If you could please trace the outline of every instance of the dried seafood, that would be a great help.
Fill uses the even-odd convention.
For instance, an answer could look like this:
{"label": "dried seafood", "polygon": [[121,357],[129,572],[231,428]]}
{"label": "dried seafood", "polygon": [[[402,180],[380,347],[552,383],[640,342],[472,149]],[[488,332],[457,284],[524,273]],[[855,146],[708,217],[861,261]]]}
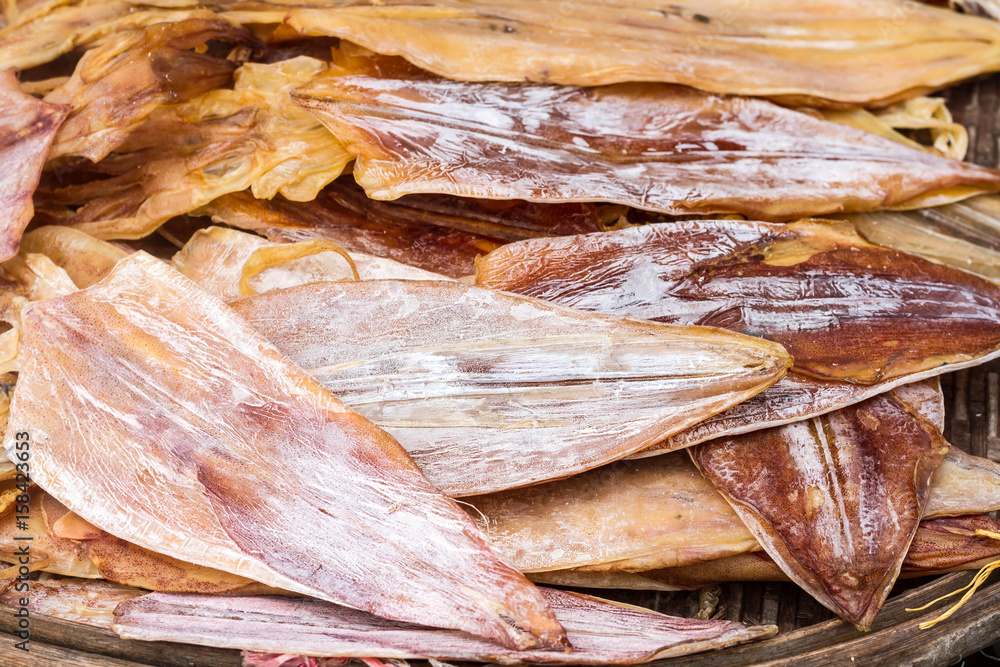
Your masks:
{"label": "dried seafood", "polygon": [[995,536],[1000,533],[1000,519],[980,515],[936,519],[922,522],[918,534],[920,538],[912,543],[901,571],[908,573],[931,574],[952,571],[956,569],[976,569],[1000,557],[1000,542]]}
{"label": "dried seafood", "polygon": [[373,199],[392,199],[412,193],[434,193],[498,199],[523,199],[542,202],[605,201],[676,215],[741,214],[759,220],[785,221],[821,214],[936,205],[1000,189],[1000,172],[947,158],[758,99],[715,96],[672,85],[626,84],[602,88],[576,88],[523,84],[486,84],[409,78],[389,79],[330,71],[293,92],[295,102],[316,115],[357,157],[353,175]]}
{"label": "dried seafood", "polygon": [[117,32],[152,26],[158,23],[191,19],[218,19],[217,15],[208,11],[196,9],[159,9],[139,8],[136,4],[123,0],[103,0],[68,2],[57,1],[43,4],[34,12],[24,12],[18,20],[0,30],[0,70],[10,68],[22,70],[46,64],[77,48],[93,47]]}
{"label": "dried seafood", "polygon": [[484,661],[506,664],[525,662],[543,664],[631,664],[691,653],[773,635],[777,628],[765,625],[748,627],[729,621],[706,621],[665,616],[645,609],[553,589],[540,589],[565,627],[574,648],[573,653],[557,650],[513,651],[459,632],[431,631],[423,627],[388,621],[364,613],[315,600],[278,597],[218,597],[154,593],[119,605],[113,629],[123,638],[174,641],[259,651],[327,656],[378,656],[383,659],[430,658]]}
{"label": "dried seafood", "polygon": [[984,195],[941,207],[903,212],[880,212],[853,214],[846,216],[870,242],[921,256],[930,260],[959,268],[1000,282],[1000,242],[996,241],[1000,229],[1000,196]]}
{"label": "dried seafood", "polygon": [[[303,247],[310,243],[288,244],[270,242],[258,236],[220,227],[212,227],[197,231],[188,242],[172,259],[174,267],[207,291],[227,301],[249,295],[241,293],[240,286],[249,262],[262,256],[259,251],[266,248],[278,253],[294,252],[296,247]],[[267,268],[246,281],[253,293],[262,293],[278,288],[289,287],[316,282],[343,280],[355,277],[354,270],[359,279],[450,280],[444,276],[386,259],[360,253],[350,253],[348,261],[334,250],[341,250],[333,244],[315,244],[317,253],[289,260],[282,254],[266,262]]]}
{"label": "dried seafood", "polygon": [[710,560],[761,548],[756,539],[714,486],[694,467],[686,453],[676,452],[638,461],[621,461],[562,480],[535,486],[465,499],[473,508],[470,512],[495,550],[504,560],[526,573],[568,569],[598,572],[637,572]]}
{"label": "dried seafood", "polygon": [[[964,159],[968,148],[968,134],[964,126],[954,121],[944,99],[938,98],[919,97],[898,103],[873,113],[862,109],[840,110],[824,110],[823,116],[827,119],[871,132],[907,145],[960,160]],[[929,135],[928,146],[916,141],[910,136],[919,136],[918,130],[925,130]]]}
{"label": "dried seafood", "polygon": [[731,504],[767,552],[793,580],[831,610],[862,629],[867,629],[891,588],[925,510],[931,479],[949,449],[933,424],[911,412],[891,395],[881,395],[856,405],[806,421],[752,434],[721,439],[690,449],[693,461]]}
{"label": "dried seafood", "polygon": [[898,385],[989,360],[997,355],[995,343],[987,343],[977,351],[957,355],[964,326],[950,320],[956,316],[983,333],[996,325],[997,290],[992,282],[868,243],[842,223],[811,221],[782,225],[737,221],[701,221],[636,227],[608,233],[514,242],[478,261],[476,284],[537,297],[583,309],[678,323],[722,326],[779,340],[797,360],[794,371],[763,393],[649,449],[647,455],[814,417],[887,391]]}
{"label": "dried seafood", "polygon": [[52,220],[78,228],[100,238],[134,239],[146,236],[171,217],[188,213],[220,196],[250,188],[256,197],[268,198],[280,193],[292,200],[312,200],[325,185],[337,177],[352,158],[335,137],[288,99],[287,91],[307,81],[327,67],[322,61],[302,57],[270,65],[245,63],[235,74],[234,89],[216,89],[184,104],[156,108],[113,154],[93,167],[112,173],[113,177],[46,189],[42,192]]}
{"label": "dried seafood", "polygon": [[[57,522],[50,523],[50,531],[60,539],[73,542],[79,553],[87,558],[96,568],[102,578],[116,583],[155,591],[189,593],[236,594],[252,594],[267,588],[241,576],[189,563],[153,552],[116,537],[88,523],[77,515],[67,511]],[[50,504],[57,503],[48,494],[44,494]]]}
{"label": "dried seafood", "polygon": [[580,312],[539,301],[450,282],[404,281],[365,281],[311,284],[236,301],[230,305],[260,333],[354,409],[396,437],[430,480],[450,496],[481,494],[571,475],[632,453],[765,389],[783,375],[789,362],[779,345],[712,329],[664,327],[651,323]]}
{"label": "dried seafood", "polygon": [[[1000,464],[946,450],[942,393],[925,379],[1000,356],[1000,204],[1000,171],[962,162],[969,138],[941,100],[916,95],[1000,66],[1000,25],[901,0],[854,6],[813,0],[794,6],[711,0],[698,6],[578,2],[557,8],[514,1],[442,0],[418,6],[397,0],[0,0],[0,152],[11,165],[0,184],[0,419],[9,455],[24,432],[32,437],[32,497],[24,529],[14,465],[0,465],[0,560],[16,563],[25,529],[34,540],[29,569],[110,580],[164,593],[123,604],[124,633],[283,653],[248,655],[251,664],[341,663],[358,655],[601,664],[649,660],[770,634],[775,629],[680,620],[532,586],[520,572],[558,583],[670,589],[739,578],[794,579],[846,619],[867,628],[896,576],[974,566],[1000,552],[998,521],[979,514],[1000,507]],[[108,622],[108,605],[136,592],[71,582],[39,588],[38,609]],[[845,223],[798,218],[847,214],[867,239]],[[320,599],[220,597],[294,593]],[[260,234],[210,227],[200,216]]]}
{"label": "dried seafood", "polygon": [[5,261],[17,254],[21,233],[31,220],[34,210],[32,196],[38,184],[47,153],[60,126],[70,111],[67,107],[42,102],[21,92],[14,72],[0,70],[0,161],[4,166],[0,179],[0,261]]}
{"label": "dried seafood", "polygon": [[869,385],[841,381],[823,380],[792,371],[765,391],[738,405],[634,455],[633,458],[647,457],[683,448],[722,437],[748,433],[808,419],[854,404],[924,377],[933,376],[950,369],[930,369],[923,372],[899,377]]}
{"label": "dried seafood", "polygon": [[82,288],[89,287],[108,275],[118,261],[126,257],[128,253],[124,250],[73,228],[58,226],[42,226],[24,234],[21,243],[21,252],[40,254],[48,258],[63,270],[77,287]]}
{"label": "dried seafood", "polygon": [[933,476],[927,503],[927,516],[953,516],[1000,511],[1000,464],[992,460],[971,456],[953,446]]}
{"label": "dried seafood", "polygon": [[99,46],[84,54],[70,79],[47,95],[46,102],[68,106],[74,109],[60,129],[48,159],[74,155],[86,157],[95,162],[105,157],[116,148],[159,106],[179,103],[229,84],[238,63],[189,50],[203,45],[210,40],[220,40],[249,45],[258,44],[249,33],[221,20],[193,19],[185,21],[159,23],[146,28],[135,28],[114,33]]}
{"label": "dried seafood", "polygon": [[[524,572],[535,573],[554,570],[613,573],[638,572],[718,559],[731,554],[760,550],[760,545],[710,481],[698,472],[686,453],[676,452],[640,461],[620,461],[567,479],[521,489],[465,499],[472,507],[470,513],[501,557]],[[951,448],[933,475],[923,517],[935,517],[987,513],[1000,509],[1000,464]],[[943,424],[942,394],[934,382],[927,381],[897,388],[892,394],[936,425]],[[766,445],[766,432],[759,432],[761,452]]]}
{"label": "dried seafood", "polygon": [[816,377],[871,384],[888,379],[976,359],[979,364],[1000,348],[1000,288],[978,277],[866,242],[847,224],[823,221],[803,221],[789,225],[736,221],[702,221],[632,228],[603,234],[522,241],[502,247],[476,264],[478,285],[520,293],[587,310],[638,317],[675,324],[717,326],[766,337],[782,343],[795,358],[795,370]]}
{"label": "dried seafood", "polygon": [[293,203],[278,197],[269,201],[256,199],[247,192],[220,197],[198,211],[212,217],[215,222],[258,232],[274,241],[290,242],[317,239],[332,240],[348,250],[387,258],[455,278],[473,273],[475,258],[498,247],[507,241],[533,237],[602,231],[601,222],[594,206],[589,204],[541,205],[526,202],[481,200],[435,195],[412,195],[390,203],[371,200],[355,185],[341,178],[323,190],[313,202]]}
{"label": "dried seafood", "polygon": [[350,604],[389,617],[456,627],[510,646],[558,645],[565,636],[542,597],[518,574],[491,555],[471,519],[427,482],[396,442],[342,404],[215,299],[163,263],[141,252],[120,261],[109,277],[88,289],[38,303],[25,314],[25,357],[12,406],[5,448],[14,453],[14,432],[32,433],[31,473],[38,484],[90,523],[134,544],[174,558],[244,576],[272,586]]}
{"label": "dried seafood", "polygon": [[31,487],[27,512],[27,528],[20,527],[15,514],[9,514],[0,519],[0,559],[13,564],[5,575],[15,577],[26,537],[30,537],[31,570],[76,577],[102,578],[115,583],[156,591],[194,593],[238,593],[244,595],[276,591],[245,578],[218,570],[188,563],[158,554],[110,535],[85,521],[38,487]]}
{"label": "dried seafood", "polygon": [[[114,610],[121,602],[145,594],[141,590],[104,581],[73,579],[44,580],[31,582],[29,610],[34,614],[45,615],[106,628],[110,628],[114,620]],[[18,591],[16,579],[0,586],[0,602],[16,608],[24,597],[24,591]]]}
{"label": "dried seafood", "polygon": [[286,20],[304,34],[337,36],[381,53],[401,55],[420,66],[449,78],[470,81],[531,81],[589,86],[628,81],[660,81],[680,83],[714,92],[783,97],[794,101],[859,106],[881,104],[937,88],[1000,67],[1000,27],[986,20],[903,0],[849,1],[808,0],[791,4],[777,0],[749,3],[725,0],[665,4],[643,1],[613,5],[593,0],[576,0],[557,6],[514,0],[475,1],[437,0],[430,4],[390,0],[381,2],[335,2],[312,9],[294,9]]}
{"label": "dried seafood", "polygon": [[[33,488],[30,492],[30,498],[26,512],[18,512],[25,518],[19,522],[11,515],[0,522],[0,560],[12,563],[11,568],[2,575],[13,578],[17,576],[19,559],[23,557],[25,542],[29,542],[29,568],[73,577],[96,578],[101,576],[99,570],[83,552],[77,542],[60,536],[52,527],[68,513],[67,509],[50,495]],[[19,527],[19,523],[28,525],[26,529]]]}
{"label": "dried seafood", "polygon": [[23,335],[22,312],[30,303],[75,292],[77,288],[67,273],[44,255],[33,253],[24,253],[0,264],[0,322],[7,325],[0,335],[0,375],[0,382],[10,380],[9,374],[18,370],[20,366],[20,351]]}
{"label": "dried seafood", "polygon": [[[593,572],[577,570],[555,571],[528,575],[538,583],[589,588],[614,588],[664,590],[668,591],[694,589],[715,583],[745,581],[791,581],[780,567],[764,552],[751,552],[689,565],[635,573],[617,572]],[[977,530],[995,533],[1000,530],[1000,520],[980,515],[951,518],[930,519],[922,521],[908,549],[900,571],[900,578],[918,577],[959,570],[977,570],[1000,557],[1000,541],[977,533]]]}

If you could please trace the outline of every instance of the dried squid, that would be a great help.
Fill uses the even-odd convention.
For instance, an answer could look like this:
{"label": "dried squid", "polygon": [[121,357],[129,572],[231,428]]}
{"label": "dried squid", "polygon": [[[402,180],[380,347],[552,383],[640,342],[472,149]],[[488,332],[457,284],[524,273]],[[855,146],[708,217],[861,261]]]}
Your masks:
{"label": "dried squid", "polygon": [[902,212],[879,212],[852,214],[846,217],[871,242],[921,256],[934,261],[950,265],[1000,282],[1000,243],[997,239],[1000,232],[1000,196],[984,195],[939,207]]}
{"label": "dried squid", "polygon": [[545,664],[630,664],[691,653],[773,635],[777,628],[765,625],[747,627],[731,621],[707,621],[670,617],[645,609],[552,589],[540,589],[565,627],[575,650],[571,653],[557,650],[513,651],[462,633],[436,631],[383,619],[316,600],[275,597],[233,597],[178,595],[155,593],[118,605],[113,629],[123,638],[176,641],[259,651],[327,656],[378,656],[383,659],[432,658],[495,662],[506,664],[523,662]]}
{"label": "dried squid", "polygon": [[560,645],[566,637],[544,599],[522,576],[493,557],[472,521],[455,504],[430,485],[395,440],[349,409],[284,357],[221,302],[160,261],[140,252],[120,261],[106,279],[84,290],[34,304],[24,315],[25,353],[4,442],[9,458],[15,451],[15,433],[29,433],[31,474],[36,483],[85,520],[119,538],[170,557],[244,576],[271,586],[349,604],[388,617],[457,628],[515,647]]}
{"label": "dried squid", "polygon": [[0,164],[5,165],[0,177],[0,261],[8,260],[17,253],[22,232],[31,220],[34,210],[32,196],[39,182],[47,154],[59,128],[71,109],[64,106],[46,103],[22,93],[14,72],[0,70]]}
{"label": "dried squid", "polygon": [[[273,243],[255,235],[220,227],[198,230],[172,260],[174,267],[207,291],[227,301],[254,293],[263,293],[273,289],[317,282],[352,279],[352,269],[359,279],[449,280],[443,276],[387,259],[359,253],[339,254],[342,250],[335,245],[305,241],[299,244]],[[267,267],[251,277],[248,263]],[[315,253],[299,257],[298,247],[303,252]],[[243,281],[248,294],[240,293]],[[273,259],[263,253],[273,253]]]}
{"label": "dried squid", "polygon": [[[562,480],[520,489],[464,499],[472,506],[469,513],[477,521],[495,551],[520,570],[531,573],[570,569],[580,572],[622,573],[681,566],[761,549],[755,537],[711,483],[694,466],[686,452],[675,452],[638,461],[620,461]],[[923,517],[935,517],[986,513],[1000,509],[1000,464],[951,448],[933,475]],[[932,381],[901,386],[892,393],[939,428],[943,423],[942,395]],[[758,431],[760,447],[766,447],[767,431]]]}
{"label": "dried squid", "polygon": [[[31,582],[29,610],[33,613],[108,628],[112,625],[114,618],[114,610],[121,602],[145,594],[142,590],[103,581],[72,579],[55,579]],[[24,592],[16,589],[16,579],[0,587],[0,602],[13,607],[19,606],[20,602],[24,597]]]}
{"label": "dried squid", "polygon": [[249,33],[222,20],[192,19],[184,21],[159,23],[148,27],[116,32],[100,45],[84,54],[70,79],[45,96],[46,102],[70,106],[73,110],[59,131],[48,159],[76,155],[98,162],[116,148],[159,106],[179,103],[229,84],[238,63],[189,50],[214,40],[253,45],[258,44]]}
{"label": "dried squid", "polygon": [[273,64],[245,64],[235,72],[233,89],[215,89],[180,105],[157,107],[114,153],[90,168],[110,177],[65,185],[55,181],[40,189],[47,222],[73,226],[102,239],[133,239],[145,237],[170,218],[190,212],[223,195],[250,189],[256,197],[268,198],[280,193],[291,200],[312,200],[325,185],[336,178],[352,159],[339,141],[311,116],[290,102],[286,93],[327,68],[326,62],[302,57]]}
{"label": "dried squid", "polygon": [[476,284],[533,296],[587,310],[645,318],[677,324],[719,326],[776,340],[784,344],[795,359],[794,371],[764,393],[658,446],[656,450],[675,449],[729,434],[743,433],[812,417],[873,396],[904,383],[990,360],[1000,351],[1000,289],[994,283],[962,271],[868,243],[847,224],[829,221],[804,221],[787,225],[742,221],[693,221],[652,225],[598,234],[518,241],[498,249],[477,262]]}
{"label": "dried squid", "polygon": [[868,628],[891,589],[926,508],[931,479],[949,449],[934,424],[916,415],[889,393],[814,419],[750,434],[715,440],[689,449],[694,462],[730,503],[763,547],[785,573],[820,602],[861,629]]}
{"label": "dried squid", "polygon": [[305,34],[337,36],[382,53],[401,55],[424,68],[452,79],[479,81],[530,81],[590,86],[627,81],[658,81],[679,83],[719,93],[780,97],[798,102],[859,106],[884,104],[1000,68],[1000,26],[983,19],[903,0],[805,0],[801,2],[718,0],[664,4],[647,0],[613,4],[592,0],[577,0],[556,5],[518,0],[441,0],[419,4],[402,0],[372,2],[302,3],[288,15],[288,23]]}
{"label": "dried squid", "polygon": [[119,247],[98,239],[73,228],[58,226],[42,226],[31,230],[22,237],[21,248],[24,253],[38,254],[43,255],[65,271],[67,275],[78,288],[89,287],[108,275],[118,261],[127,256],[128,252]]}
{"label": "dried squid", "polygon": [[349,251],[375,255],[456,278],[472,274],[475,258],[509,241],[533,237],[602,231],[600,216],[592,204],[537,205],[529,202],[484,200],[434,195],[413,195],[391,202],[369,200],[361,189],[342,177],[320,192],[315,200],[308,202],[290,202],[279,196],[269,200],[256,199],[249,193],[237,193],[218,198],[198,211],[218,223],[255,231],[274,241],[289,242],[318,239],[333,240]]}
{"label": "dried squid", "polygon": [[[756,581],[792,581],[765,552],[750,552],[689,565],[638,572],[595,572],[579,570],[566,570],[530,574],[530,578],[540,583],[589,588],[617,588],[673,591],[699,588],[713,583]],[[977,533],[981,531],[996,533],[1000,530],[1000,520],[982,515],[922,520],[908,549],[900,571],[900,578],[920,577],[958,570],[976,570],[1000,558],[1000,541]]]}
{"label": "dried squid", "polygon": [[432,193],[496,199],[521,199],[540,202],[605,201],[673,215],[741,214],[757,220],[784,221],[824,214],[937,205],[1000,189],[999,171],[951,159],[759,99],[718,96],[666,84],[625,84],[596,88],[571,88],[533,84],[474,83],[420,78],[380,78],[336,71],[325,72],[291,94],[296,103],[313,113],[357,156],[353,175],[372,199],[386,200],[414,193]]}
{"label": "dried squid", "polygon": [[309,284],[234,301],[230,306],[272,343],[352,408],[396,437],[435,486],[454,496],[486,493],[571,475],[632,453],[766,389],[783,375],[790,362],[779,345],[710,328],[664,327],[653,323],[587,313],[540,301],[451,282],[385,280]]}

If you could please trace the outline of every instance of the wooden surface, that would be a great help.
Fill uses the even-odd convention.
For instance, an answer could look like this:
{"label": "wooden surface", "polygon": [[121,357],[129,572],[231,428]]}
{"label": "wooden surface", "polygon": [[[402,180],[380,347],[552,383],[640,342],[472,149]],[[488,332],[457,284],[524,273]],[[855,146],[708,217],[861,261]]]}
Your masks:
{"label": "wooden surface", "polygon": [[[654,663],[666,667],[688,666],[783,665],[792,662],[798,667],[847,664],[944,666],[958,663],[960,659],[1000,640],[1000,577],[995,574],[957,614],[929,630],[918,630],[917,623],[934,618],[950,604],[948,600],[923,613],[907,613],[904,608],[918,606],[965,585],[974,573],[960,573],[900,582],[868,633],[858,633],[791,583],[726,584],[722,588],[721,617],[750,624],[769,623],[779,626],[779,636],[766,641],[705,654]],[[0,667],[44,666],[119,667],[150,665],[165,667],[234,667],[242,663],[238,651],[179,645],[119,640],[113,633],[57,619],[33,617],[30,654],[16,649],[9,633],[16,625],[11,608],[0,605]],[[947,410],[946,439],[969,453],[1000,461],[1000,360],[983,366],[943,376]],[[961,85],[944,93],[955,116],[970,132],[969,161],[1000,167],[1000,141],[998,105],[1000,98],[1000,75]],[[591,591],[609,598],[641,605],[669,614],[691,616],[698,610],[698,593],[658,593],[635,591]]]}

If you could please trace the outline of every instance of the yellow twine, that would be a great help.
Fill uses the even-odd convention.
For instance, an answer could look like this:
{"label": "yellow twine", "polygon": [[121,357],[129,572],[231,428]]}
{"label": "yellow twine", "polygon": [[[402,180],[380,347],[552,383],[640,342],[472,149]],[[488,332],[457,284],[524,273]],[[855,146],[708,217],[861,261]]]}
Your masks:
{"label": "yellow twine", "polygon": [[[962,592],[967,591],[959,601],[936,619],[918,624],[919,629],[928,629],[951,616],[967,602],[981,585],[986,581],[992,572],[1000,567],[1000,559],[984,566],[967,586],[940,597],[918,608],[906,608],[907,612],[921,611],[943,600]],[[976,529],[974,533],[975,537],[985,537],[1000,541],[1000,533],[993,532],[983,529]]]}
{"label": "yellow twine", "polygon": [[[907,612],[921,611],[935,604],[940,601],[966,591],[962,598],[949,609],[934,620],[922,622],[917,626],[922,630],[931,628],[938,623],[947,619],[959,610],[972,596],[981,585],[988,579],[992,572],[1000,567],[1000,559],[984,566],[967,586],[940,597],[918,608],[906,608]],[[986,535],[990,537],[998,534]],[[994,539],[1000,539],[999,535]],[[977,530],[977,534],[981,531]]]}

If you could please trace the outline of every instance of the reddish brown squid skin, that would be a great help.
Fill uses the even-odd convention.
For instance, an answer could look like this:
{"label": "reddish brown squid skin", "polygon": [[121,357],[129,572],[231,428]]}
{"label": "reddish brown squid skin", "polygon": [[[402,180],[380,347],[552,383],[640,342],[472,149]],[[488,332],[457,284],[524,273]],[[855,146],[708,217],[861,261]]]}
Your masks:
{"label": "reddish brown squid skin", "polygon": [[923,371],[947,372],[946,363],[981,362],[1000,347],[1000,287],[984,278],[867,242],[847,223],[807,220],[785,225],[748,221],[708,220],[658,224],[599,234],[520,241],[502,247],[477,262],[477,285],[529,295],[585,310],[644,318],[671,324],[716,326],[781,342],[795,359],[794,371],[815,377],[867,385]]}
{"label": "reddish brown squid skin", "polygon": [[913,412],[889,393],[814,419],[752,434],[720,439],[691,448],[691,456],[698,467],[727,499],[765,549],[787,575],[839,616],[867,630],[891,589],[924,513],[932,476],[950,448],[933,424]]}

